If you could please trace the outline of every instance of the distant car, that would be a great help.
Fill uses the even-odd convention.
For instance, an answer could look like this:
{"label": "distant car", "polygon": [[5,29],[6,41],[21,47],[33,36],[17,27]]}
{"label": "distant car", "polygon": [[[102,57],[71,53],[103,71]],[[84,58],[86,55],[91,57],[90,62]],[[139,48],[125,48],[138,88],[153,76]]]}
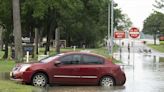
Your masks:
{"label": "distant car", "polygon": [[164,36],[160,36],[159,39],[160,41],[164,41]]}
{"label": "distant car", "polygon": [[121,70],[120,66],[113,64],[110,60],[105,58],[105,57],[95,54],[80,52],[67,52],[69,53],[57,54],[59,55],[49,57],[39,61],[40,62],[28,64],[17,64],[13,69],[10,74],[12,80],[18,81],[34,85],[35,86],[39,86],[43,87],[47,85],[48,84],[55,84],[74,85],[96,85],[107,86],[122,85],[124,84],[126,80],[125,73]]}

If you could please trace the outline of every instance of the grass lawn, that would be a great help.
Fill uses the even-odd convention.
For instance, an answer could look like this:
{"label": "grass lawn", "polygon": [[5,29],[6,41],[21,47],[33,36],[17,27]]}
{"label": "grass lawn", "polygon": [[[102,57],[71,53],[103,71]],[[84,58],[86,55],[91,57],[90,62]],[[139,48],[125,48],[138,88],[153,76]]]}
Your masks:
{"label": "grass lawn", "polygon": [[0,92],[41,92],[36,90],[41,90],[38,88],[36,88],[32,86],[19,84],[11,81],[1,80],[0,81]]}
{"label": "grass lawn", "polygon": [[150,47],[160,52],[163,52],[164,54],[164,41],[160,41],[160,44],[159,45],[149,44],[147,45]]}
{"label": "grass lawn", "polygon": [[[36,88],[32,86],[19,84],[9,80],[1,80],[0,78],[0,92],[40,92],[36,90],[41,90],[38,88]],[[11,71],[15,64],[14,61],[8,60],[0,60],[0,75],[3,71],[4,74],[4,72],[8,72]]]}
{"label": "grass lawn", "polygon": [[164,57],[160,57],[159,60],[159,62],[164,62]]}
{"label": "grass lawn", "polygon": [[164,45],[164,41],[160,41],[160,45]]}
{"label": "grass lawn", "polygon": [[10,60],[0,60],[0,72],[7,72],[11,71],[15,64],[15,62]]}
{"label": "grass lawn", "polygon": [[157,45],[149,44],[148,46],[160,52],[163,52],[164,54],[164,45]]}

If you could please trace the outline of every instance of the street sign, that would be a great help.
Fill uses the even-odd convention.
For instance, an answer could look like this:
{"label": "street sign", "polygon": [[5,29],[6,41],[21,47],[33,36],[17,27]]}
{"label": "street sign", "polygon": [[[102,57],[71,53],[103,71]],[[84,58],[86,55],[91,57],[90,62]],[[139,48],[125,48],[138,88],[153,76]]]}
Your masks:
{"label": "street sign", "polygon": [[115,39],[121,39],[125,38],[125,32],[121,31],[116,31],[118,32],[114,32],[114,35]]}
{"label": "street sign", "polygon": [[132,38],[138,38],[140,34],[139,29],[135,27],[132,27],[129,32],[129,36]]}

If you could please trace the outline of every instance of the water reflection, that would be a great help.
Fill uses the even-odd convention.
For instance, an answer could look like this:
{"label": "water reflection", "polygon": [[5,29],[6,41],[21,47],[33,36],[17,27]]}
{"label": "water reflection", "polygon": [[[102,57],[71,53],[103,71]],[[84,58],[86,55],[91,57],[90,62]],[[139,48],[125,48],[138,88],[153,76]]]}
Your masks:
{"label": "water reflection", "polygon": [[[118,61],[120,58],[118,57],[122,57],[121,59],[125,66],[124,65],[124,70],[126,74],[127,80],[125,84],[125,89],[122,89],[118,91],[113,91],[116,92],[163,92],[164,88],[164,62],[160,62],[159,56],[150,53],[146,53],[138,52],[134,51],[133,53],[128,53],[125,49],[124,52],[122,54],[116,53],[114,55],[114,59],[115,57]],[[121,55],[123,56],[118,56]]]}

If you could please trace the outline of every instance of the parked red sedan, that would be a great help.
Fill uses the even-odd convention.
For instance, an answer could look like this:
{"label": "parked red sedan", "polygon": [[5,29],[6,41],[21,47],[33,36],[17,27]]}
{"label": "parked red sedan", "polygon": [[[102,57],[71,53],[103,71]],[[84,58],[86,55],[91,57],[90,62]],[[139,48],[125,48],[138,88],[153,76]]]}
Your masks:
{"label": "parked red sedan", "polygon": [[15,66],[10,74],[12,80],[19,81],[26,83],[29,83],[35,86],[46,86],[46,84],[61,84],[68,85],[66,84],[76,85],[74,84],[83,85],[98,85],[105,86],[122,85],[125,83],[126,79],[124,72],[120,69],[120,66],[114,64],[109,60],[102,56],[97,55],[95,54],[80,52],[68,52],[70,53],[58,54],[59,55],[49,57],[39,61],[40,62],[28,64],[18,64]]}

